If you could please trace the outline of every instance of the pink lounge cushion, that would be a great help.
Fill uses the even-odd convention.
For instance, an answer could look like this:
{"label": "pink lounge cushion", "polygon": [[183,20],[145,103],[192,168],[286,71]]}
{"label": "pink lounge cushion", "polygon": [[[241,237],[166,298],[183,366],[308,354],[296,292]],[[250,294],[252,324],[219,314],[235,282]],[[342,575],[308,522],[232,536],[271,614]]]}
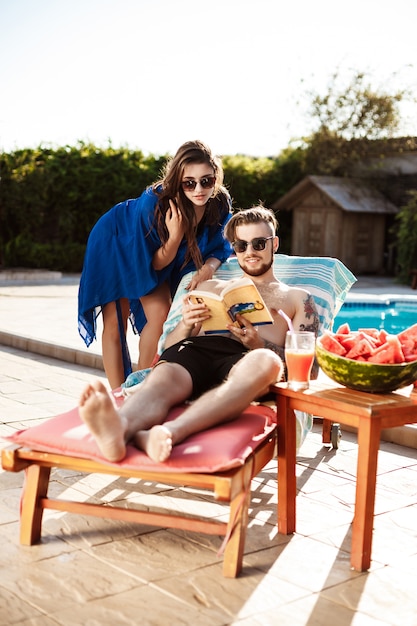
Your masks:
{"label": "pink lounge cushion", "polygon": [[[171,457],[164,463],[155,463],[144,453],[132,445],[128,445],[126,458],[121,463],[111,463],[111,465],[129,469],[155,470],[163,472],[179,472],[212,473],[229,469],[242,465],[247,457],[256,449],[275,428],[276,414],[272,408],[265,406],[251,406],[236,419],[231,422],[194,435],[174,447]],[[70,411],[47,420],[41,424],[28,429],[19,431],[9,437],[8,440],[36,451],[48,452],[89,459],[109,464],[101,455],[95,442],[84,423],[80,419],[77,407]],[[179,407],[171,411],[167,421],[174,418],[185,409]]]}

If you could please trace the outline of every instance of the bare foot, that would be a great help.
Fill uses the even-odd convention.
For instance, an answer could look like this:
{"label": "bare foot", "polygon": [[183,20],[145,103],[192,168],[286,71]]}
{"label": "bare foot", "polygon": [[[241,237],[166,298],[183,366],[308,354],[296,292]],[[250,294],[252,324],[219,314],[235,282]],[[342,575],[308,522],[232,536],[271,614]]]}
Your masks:
{"label": "bare foot", "polygon": [[135,442],[138,448],[143,449],[151,459],[156,462],[163,462],[168,459],[172,451],[172,435],[168,428],[162,425],[156,425],[147,431],[138,431],[135,436]]}
{"label": "bare foot", "polygon": [[106,459],[113,462],[117,462],[124,458],[126,451],[126,447],[124,437],[123,423],[116,409],[115,403],[104,385],[101,381],[97,381],[86,386],[81,396],[79,404],[79,411],[81,419],[87,426],[94,438],[101,452]]}

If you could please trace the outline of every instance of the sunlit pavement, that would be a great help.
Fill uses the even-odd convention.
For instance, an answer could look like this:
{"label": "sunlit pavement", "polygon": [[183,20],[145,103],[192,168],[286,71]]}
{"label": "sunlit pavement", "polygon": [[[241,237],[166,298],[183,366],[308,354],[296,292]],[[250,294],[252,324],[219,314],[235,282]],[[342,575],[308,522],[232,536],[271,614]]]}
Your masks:
{"label": "sunlit pavement", "polygon": [[[317,423],[302,447],[298,459],[297,533],[287,538],[276,533],[276,465],[274,461],[253,481],[251,513],[242,575],[236,581],[223,578],[221,561],[216,555],[222,538],[47,511],[44,517],[42,544],[30,547],[19,546],[19,500],[25,474],[0,473],[1,568],[0,573],[0,623],[41,625],[118,624],[222,625],[231,624],[296,626],[307,625],[332,626],[389,624],[393,626],[417,625],[417,449],[382,441],[379,457],[371,572],[359,573],[350,570],[350,541],[354,502],[357,447],[355,433],[344,432],[337,452],[321,443],[321,427]],[[99,341],[92,349],[85,349],[76,329],[77,277],[67,277],[57,284],[31,285],[0,284],[0,396],[0,437],[35,424],[74,406],[85,384],[94,378],[105,380],[101,367]],[[158,484],[137,484],[119,478],[54,471],[51,487],[56,495],[84,494],[85,499],[115,504],[127,497],[141,506],[160,501],[193,512],[193,501],[185,489],[174,489]],[[201,493],[199,507],[215,517],[222,513],[222,505],[213,503]],[[134,359],[138,341],[132,336],[129,341]],[[376,289],[391,289],[393,285],[385,283]]]}

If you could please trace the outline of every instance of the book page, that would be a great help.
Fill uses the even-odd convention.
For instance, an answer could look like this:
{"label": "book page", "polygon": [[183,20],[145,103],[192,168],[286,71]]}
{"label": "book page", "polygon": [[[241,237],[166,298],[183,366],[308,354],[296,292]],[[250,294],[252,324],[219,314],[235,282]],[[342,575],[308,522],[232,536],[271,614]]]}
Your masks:
{"label": "book page", "polygon": [[192,302],[203,302],[208,306],[211,315],[210,319],[206,320],[202,323],[202,328],[205,333],[227,333],[227,325],[233,324],[239,327],[236,317],[236,313],[240,313],[254,325],[267,324],[273,323],[273,319],[266,306],[264,301],[257,288],[251,280],[245,277],[234,282],[223,289],[221,296],[201,290],[193,290],[190,294],[190,298]]}
{"label": "book page", "polygon": [[254,325],[273,323],[273,319],[264,301],[257,288],[251,280],[241,286],[237,285],[235,287],[228,289],[224,295],[225,304],[231,318],[234,320],[237,313],[243,316]]}
{"label": "book page", "polygon": [[[199,303],[203,302],[209,309],[211,317],[209,319],[202,321],[202,329],[207,333],[228,333],[227,325],[234,323],[227,311],[226,307],[220,296],[207,292],[195,290],[190,293],[190,300],[194,303]],[[238,326],[236,321],[236,326]]]}

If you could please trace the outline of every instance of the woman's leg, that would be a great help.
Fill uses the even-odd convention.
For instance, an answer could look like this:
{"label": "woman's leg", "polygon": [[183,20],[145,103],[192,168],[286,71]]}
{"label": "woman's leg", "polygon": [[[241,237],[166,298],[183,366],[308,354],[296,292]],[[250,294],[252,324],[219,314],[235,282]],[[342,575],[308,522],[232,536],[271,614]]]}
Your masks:
{"label": "woman's leg", "polygon": [[[116,305],[114,301],[104,306],[102,311],[103,317],[102,352],[104,369],[111,389],[118,388],[125,380],[122,351]],[[122,316],[124,334],[126,337],[127,327],[127,322],[129,314],[129,301],[126,299],[120,299],[120,305]]]}
{"label": "woman's leg", "polygon": [[162,333],[164,323],[167,317],[171,303],[171,297],[169,288],[167,282],[159,286],[151,293],[145,296],[140,299],[147,321],[140,335],[138,369],[144,369],[150,367],[155,357],[157,350],[158,341]]}

